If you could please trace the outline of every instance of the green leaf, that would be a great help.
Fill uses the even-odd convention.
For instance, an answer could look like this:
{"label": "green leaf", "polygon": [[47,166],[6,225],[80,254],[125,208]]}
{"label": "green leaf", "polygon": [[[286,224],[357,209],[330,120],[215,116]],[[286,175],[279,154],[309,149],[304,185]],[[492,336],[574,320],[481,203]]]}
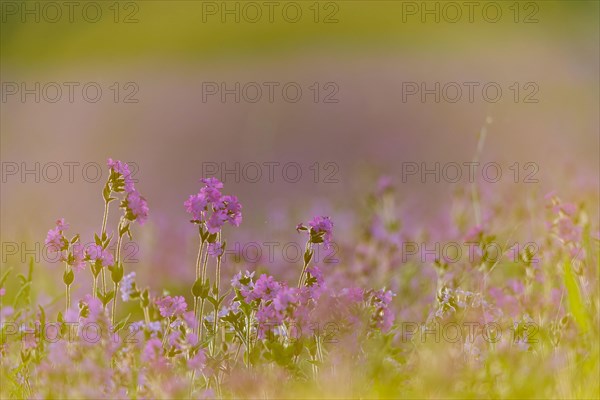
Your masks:
{"label": "green leaf", "polygon": [[112,266],[111,271],[111,278],[114,283],[118,283],[122,280],[124,272],[123,266],[121,262],[116,265]]}
{"label": "green leaf", "polygon": [[101,300],[104,306],[106,306],[113,298],[115,294],[114,290],[112,290],[108,292],[103,296],[102,295]]}
{"label": "green leaf", "polygon": [[0,287],[2,287],[12,270],[14,268],[10,267],[5,271],[5,272],[0,279]]}
{"label": "green leaf", "polygon": [[582,332],[586,332],[589,327],[588,314],[582,299],[581,293],[571,267],[571,262],[568,258],[564,265],[564,281],[567,292],[569,310],[573,316],[576,323]]}
{"label": "green leaf", "polygon": [[107,182],[103,189],[103,194],[102,192],[103,198],[107,203],[109,201],[111,192],[109,183]]}
{"label": "green leaf", "polygon": [[142,307],[148,307],[149,303],[150,303],[149,298],[149,292],[147,288],[141,293],[141,299]]}
{"label": "green leaf", "polygon": [[131,314],[128,315],[128,316],[119,322],[114,326],[114,333],[117,333],[124,328],[131,316]]}
{"label": "green leaf", "polygon": [[130,224],[128,223],[127,222],[124,226],[119,229],[119,235],[122,236],[127,232],[129,231]]}
{"label": "green leaf", "polygon": [[305,265],[308,265],[311,260],[313,256],[313,251],[309,249],[308,248],[304,254],[304,261]]}
{"label": "green leaf", "polygon": [[74,280],[74,274],[72,270],[72,269],[69,268],[67,272],[66,270],[63,275],[63,282],[66,284],[64,285],[70,286]]}
{"label": "green leaf", "polygon": [[195,282],[192,288],[192,293],[194,297],[200,297],[202,292],[202,283],[201,278],[198,278]]}
{"label": "green leaf", "polygon": [[214,234],[209,234],[208,238],[208,242],[211,243],[215,243],[217,238],[217,233],[212,233]]}

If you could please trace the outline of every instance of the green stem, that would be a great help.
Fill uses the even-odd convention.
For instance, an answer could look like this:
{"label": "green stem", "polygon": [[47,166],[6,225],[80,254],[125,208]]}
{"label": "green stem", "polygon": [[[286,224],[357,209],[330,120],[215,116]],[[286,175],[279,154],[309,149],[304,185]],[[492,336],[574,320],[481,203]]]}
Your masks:
{"label": "green stem", "polygon": [[[298,283],[298,288],[302,288],[301,287],[303,283],[307,268],[309,263],[305,261],[304,262],[303,268]],[[305,250],[304,255],[310,248],[310,239],[308,240],[305,246]]]}
{"label": "green stem", "polygon": [[[204,315],[204,309],[205,299],[202,299],[200,308],[199,312],[198,325],[198,338],[201,343],[204,328],[204,324],[202,322]],[[205,255],[202,270],[201,277],[203,283],[206,278],[206,275],[208,259],[208,252],[207,250]]]}
{"label": "green stem", "polygon": [[[109,202],[105,200],[105,206],[104,210],[102,228],[101,233],[100,240],[104,241],[104,237],[106,233],[106,228],[109,209]],[[103,267],[102,271],[102,275],[103,293],[105,296],[106,292],[106,284],[105,271]],[[112,190],[109,195],[112,194]]]}
{"label": "green stem", "polygon": [[96,298],[97,284],[97,278],[94,274],[93,276],[93,282],[92,292],[93,298]]}
{"label": "green stem", "polygon": [[171,325],[172,321],[169,319],[167,319],[167,327],[165,333],[163,337],[162,343],[163,349],[166,343],[166,342],[171,330]]}
{"label": "green stem", "polygon": [[[200,227],[199,226],[199,230],[200,244],[196,262],[196,283],[200,277],[201,268],[203,252],[204,251],[205,243],[200,232],[202,228]],[[198,317],[198,298],[194,296],[194,315],[197,319]],[[199,323],[196,332],[199,333]]]}
{"label": "green stem", "polygon": [[147,327],[150,321],[148,307],[143,307],[144,317],[146,325]]}
{"label": "green stem", "polygon": [[69,310],[70,306],[70,285],[66,285],[66,303],[65,314],[66,316],[66,312]]}
{"label": "green stem", "polygon": [[[70,284],[66,284],[66,280],[65,282],[66,289],[65,296],[66,297],[65,304],[65,316],[66,314],[66,313],[69,309],[71,304],[70,293]],[[67,262],[65,262],[65,275],[69,272],[70,268]]]}
{"label": "green stem", "polygon": [[198,339],[200,343],[202,338],[204,328],[204,324],[202,322],[204,315],[204,309],[205,299],[201,299],[200,305],[199,316],[197,323]]}
{"label": "green stem", "polygon": [[194,369],[191,374],[190,383],[189,393],[188,397],[191,399],[193,398],[192,395],[193,395],[194,383],[196,370]]}
{"label": "green stem", "polygon": [[112,308],[112,316],[111,318],[112,324],[114,327],[115,322],[116,310],[117,296],[119,284],[118,283],[114,283],[114,294]]}
{"label": "green stem", "polygon": [[[218,303],[219,299],[220,285],[221,263],[221,256],[218,256],[217,261],[216,271],[215,286],[216,290],[215,294],[215,298]],[[214,311],[213,332],[214,333],[213,340],[213,354],[217,353],[216,352],[216,344],[218,320],[218,307],[215,307]],[[220,244],[221,235],[219,232],[218,240]]]}
{"label": "green stem", "polygon": [[[118,269],[121,264],[120,258],[121,254],[121,248],[123,235],[121,234],[121,230],[123,219],[120,219],[118,227],[119,235],[117,244],[115,265]],[[118,290],[119,284],[116,282],[114,282],[114,291],[112,308],[112,312],[111,321],[114,326],[116,314],[116,306],[118,294]],[[104,272],[104,267],[103,270]]]}
{"label": "green stem", "polygon": [[251,316],[247,316],[247,324],[246,341],[246,345],[247,357],[246,355],[247,368],[250,369],[251,365],[250,356],[252,348],[251,337],[251,320],[252,320]]}

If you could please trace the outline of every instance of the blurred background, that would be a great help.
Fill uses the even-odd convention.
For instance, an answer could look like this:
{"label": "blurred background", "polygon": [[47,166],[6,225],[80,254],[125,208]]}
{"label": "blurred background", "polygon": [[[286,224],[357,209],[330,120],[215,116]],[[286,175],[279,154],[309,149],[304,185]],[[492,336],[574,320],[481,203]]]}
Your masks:
{"label": "blurred background", "polygon": [[[1,206],[2,265],[22,266],[43,240],[57,218],[63,217],[89,241],[100,228],[103,209],[101,190],[107,177],[106,160],[110,157],[132,163],[138,190],[149,200],[151,216],[146,226],[134,228],[136,271],[152,270],[154,279],[176,278],[169,271],[189,269],[191,277],[196,248],[195,228],[190,225],[182,203],[200,188],[199,178],[213,175],[225,181],[225,193],[238,195],[244,207],[243,228],[231,233],[231,240],[300,241],[293,228],[320,212],[333,216],[339,241],[359,227],[358,211],[381,176],[389,176],[416,224],[434,226],[458,186],[468,184],[466,167],[457,183],[430,175],[421,176],[421,169],[474,161],[482,127],[487,133],[478,160],[501,166],[502,177],[488,189],[506,186],[534,191],[539,198],[555,189],[566,199],[584,188],[597,193],[599,177],[599,3],[595,1],[481,2],[349,1],[204,2],[200,1],[76,2],[2,1],[1,48],[2,105],[0,111],[2,175]],[[110,226],[116,227],[117,213],[113,210]],[[17,252],[5,243],[18,243]]]}

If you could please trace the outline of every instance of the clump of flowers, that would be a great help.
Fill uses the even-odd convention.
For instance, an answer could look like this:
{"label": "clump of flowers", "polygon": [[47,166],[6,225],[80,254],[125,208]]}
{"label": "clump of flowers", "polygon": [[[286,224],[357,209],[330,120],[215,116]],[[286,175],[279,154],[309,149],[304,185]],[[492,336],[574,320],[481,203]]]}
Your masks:
{"label": "clump of flowers", "polygon": [[[130,238],[133,224],[146,222],[148,205],[138,192],[127,163],[109,160],[110,175],[102,191],[105,204],[102,228],[90,246],[82,247],[79,235],[68,236],[69,224],[62,218],[47,232],[46,247],[64,263],[65,309],[56,315],[51,301],[32,304],[33,263],[28,274],[19,274],[21,286],[13,291],[7,282],[8,271],[0,275],[0,350],[3,386],[9,388],[6,397],[27,398],[182,398],[284,397],[287,390],[302,387],[334,397],[401,397],[406,391],[426,390],[441,377],[456,380],[459,394],[469,386],[469,396],[486,397],[488,388],[501,397],[527,397],[528,391],[508,390],[501,371],[521,383],[524,371],[530,380],[538,377],[529,370],[545,368],[540,390],[546,390],[558,372],[581,394],[587,377],[579,377],[570,360],[591,370],[598,365],[592,342],[597,338],[597,313],[592,312],[598,298],[596,268],[587,268],[597,257],[591,232],[594,227],[582,204],[564,203],[554,195],[548,196],[547,214],[538,227],[544,239],[537,264],[533,250],[520,247],[516,259],[494,258],[487,251],[490,243],[506,235],[488,221],[483,225],[468,221],[449,232],[473,243],[475,259],[435,257],[434,262],[417,258],[398,262],[399,238],[415,242],[427,239],[429,233],[407,231],[393,211],[391,181],[381,180],[376,205],[386,207],[384,219],[379,211],[374,218],[394,224],[385,235],[374,235],[369,223],[358,241],[356,258],[338,269],[318,262],[316,250],[333,247],[333,220],[323,215],[295,227],[306,240],[297,283],[279,270],[257,263],[255,271],[224,265],[233,278],[221,287],[227,228],[240,226],[243,208],[235,196],[223,194],[224,184],[215,178],[202,179],[199,191],[183,203],[199,239],[195,278],[188,301],[180,289],[138,286],[145,276],[138,271],[125,273],[121,251],[125,234]],[[77,274],[77,284],[83,292],[71,305],[71,286],[77,273],[89,265],[93,290],[86,290],[81,274]],[[121,217],[113,234],[107,227],[108,205],[119,198]],[[123,302],[123,319],[117,318],[117,295]],[[424,397],[439,397],[438,387],[426,392]],[[324,392],[330,379],[338,392]],[[503,365],[517,365],[516,371],[501,369]],[[555,386],[541,394],[558,393]],[[501,254],[512,246],[502,246]]]}

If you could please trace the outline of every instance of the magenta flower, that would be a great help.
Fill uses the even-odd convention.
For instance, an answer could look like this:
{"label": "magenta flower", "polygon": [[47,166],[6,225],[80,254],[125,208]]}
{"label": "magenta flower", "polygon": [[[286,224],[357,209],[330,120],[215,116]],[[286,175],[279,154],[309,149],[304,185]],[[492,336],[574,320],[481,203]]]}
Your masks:
{"label": "magenta flower", "polygon": [[395,319],[395,316],[393,312],[390,308],[391,301],[395,295],[392,291],[382,289],[372,293],[371,302],[375,309],[373,316],[374,321],[376,326],[384,332],[387,332],[391,327]]}
{"label": "magenta flower", "polygon": [[272,304],[263,305],[259,308],[256,314],[256,319],[258,323],[258,335],[259,339],[264,339],[267,332],[272,331],[276,327],[282,324],[285,316],[283,312],[280,311],[275,308],[274,304],[270,303]]}
{"label": "magenta flower", "polygon": [[80,309],[82,309],[82,316],[85,318],[86,322],[97,322],[104,313],[104,309],[102,303],[99,299],[93,298],[90,294],[86,294],[80,302]]}
{"label": "magenta flower", "polygon": [[206,186],[202,188],[201,188],[199,192],[199,193],[202,197],[206,199],[207,203],[211,204],[216,207],[219,203],[222,195],[219,189],[215,187],[211,186]]}
{"label": "magenta flower", "polygon": [[68,230],[70,225],[67,223],[66,223],[64,218],[62,218],[56,221],[57,228],[62,232]]}
{"label": "magenta flower", "polygon": [[114,259],[113,254],[109,251],[103,248],[99,245],[94,244],[89,246],[86,250],[86,254],[90,261],[95,263],[100,262],[101,267],[105,267],[114,265]]}
{"label": "magenta flower", "polygon": [[352,303],[359,303],[363,301],[364,299],[364,291],[362,288],[356,287],[352,287],[354,288],[345,288],[340,291],[340,294],[347,302]]}
{"label": "magenta flower", "polygon": [[193,220],[204,222],[204,214],[207,208],[208,202],[205,197],[200,194],[195,195],[190,195],[188,199],[184,204],[185,208],[188,213],[192,214]]}
{"label": "magenta flower", "polygon": [[308,223],[308,228],[302,224],[298,224],[296,228],[297,232],[303,231],[307,231],[310,236],[310,242],[316,244],[323,243],[325,249],[330,248],[332,239],[333,229],[333,224],[329,217],[323,216],[315,217]]}
{"label": "magenta flower", "polygon": [[219,232],[227,220],[227,216],[224,212],[220,210],[216,210],[206,222],[206,226],[209,233],[213,234]]}
{"label": "magenta flower", "polygon": [[6,289],[4,288],[0,288],[0,297],[5,295],[6,293]]}
{"label": "magenta flower", "polygon": [[283,286],[278,282],[271,276],[264,274],[259,277],[255,283],[252,291],[248,297],[251,300],[258,300],[267,301],[272,300],[276,297],[278,292]]}
{"label": "magenta flower", "polygon": [[56,221],[56,227],[49,230],[46,237],[45,241],[45,245],[48,246],[48,250],[52,253],[54,253],[68,249],[68,240],[63,236],[63,232],[69,228],[69,224],[65,222],[64,217]]}
{"label": "magenta flower", "polygon": [[236,289],[240,291],[241,294],[247,302],[253,301],[250,297],[252,291],[254,287],[253,277],[255,273],[254,271],[252,272],[246,271],[243,275],[241,271],[232,278],[231,282],[231,286]]}
{"label": "magenta flower", "polygon": [[195,356],[194,356],[187,361],[187,365],[189,369],[194,370],[200,370],[204,368],[206,364],[206,357],[203,350],[199,349]]}
{"label": "magenta flower", "polygon": [[582,228],[574,224],[573,219],[566,217],[559,219],[557,226],[557,232],[560,238],[566,242],[579,242],[581,239]]}
{"label": "magenta flower", "polygon": [[135,190],[134,184],[128,164],[120,161],[113,161],[110,157],[107,163],[109,167],[113,171],[118,174],[122,176],[124,181],[124,188],[125,192],[130,193]]}
{"label": "magenta flower", "polygon": [[285,287],[278,291],[277,296],[274,298],[273,303],[274,309],[281,312],[285,312],[290,306],[292,306],[298,302],[298,288],[289,288]]}
{"label": "magenta flower", "polygon": [[146,342],[142,355],[142,359],[144,362],[153,364],[157,366],[162,366],[166,365],[166,361],[163,355],[163,351],[162,342],[156,338],[152,338]]}
{"label": "magenta flower", "polygon": [[207,250],[209,255],[213,257],[219,257],[223,254],[224,250],[224,248],[223,244],[219,242],[214,242],[216,243],[210,243],[208,244],[208,248]]}
{"label": "magenta flower", "polygon": [[321,270],[318,266],[314,265],[307,268],[308,275],[305,283],[309,290],[310,295],[314,299],[318,299],[323,292],[327,290],[323,274]]}
{"label": "magenta flower", "polygon": [[156,301],[160,313],[162,317],[169,318],[175,316],[179,316],[184,314],[187,308],[187,305],[185,301],[184,297],[180,296],[170,297],[172,296],[166,296]]}
{"label": "magenta flower", "polygon": [[200,179],[200,182],[204,183],[207,187],[215,188],[216,189],[220,189],[224,187],[223,183],[216,178],[212,177],[208,177],[210,178],[206,178]]}
{"label": "magenta flower", "polygon": [[227,195],[223,196],[220,190],[223,186],[221,182],[215,178],[208,178],[200,180],[206,185],[200,189],[199,194],[190,195],[188,199],[184,204],[186,211],[192,215],[192,222],[197,223],[205,223],[209,233],[213,234],[220,231],[225,223],[228,222],[234,226],[239,226],[242,220],[241,205],[236,197]]}
{"label": "magenta flower", "polygon": [[67,263],[76,271],[82,271],[85,267],[86,254],[83,246],[79,244],[73,245],[72,252],[67,259]]}
{"label": "magenta flower", "polygon": [[126,218],[132,221],[137,221],[140,225],[144,224],[148,217],[149,209],[146,200],[135,189],[128,194],[124,204],[126,208]]}
{"label": "magenta flower", "polygon": [[223,209],[225,212],[227,221],[232,225],[237,227],[241,224],[242,220],[242,206],[239,202],[236,196],[231,196],[227,195],[222,197]]}

